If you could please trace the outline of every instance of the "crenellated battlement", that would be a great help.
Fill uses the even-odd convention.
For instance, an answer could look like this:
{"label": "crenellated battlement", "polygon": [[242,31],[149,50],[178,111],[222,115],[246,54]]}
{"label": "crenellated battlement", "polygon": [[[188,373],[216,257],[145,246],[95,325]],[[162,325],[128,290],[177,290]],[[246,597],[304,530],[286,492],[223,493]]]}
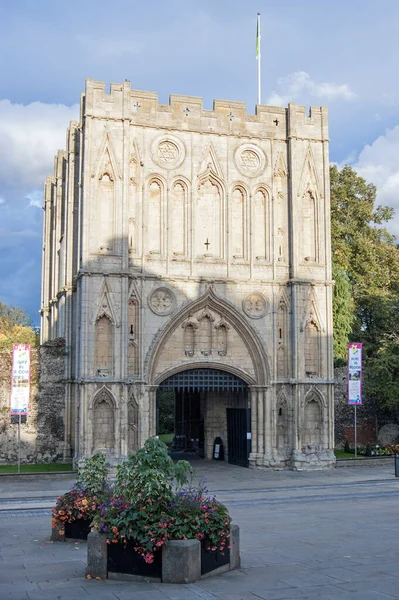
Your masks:
{"label": "crenellated battlement", "polygon": [[82,117],[112,120],[129,120],[132,125],[188,131],[197,131],[227,135],[282,139],[295,137],[319,140],[328,140],[327,107],[312,107],[307,114],[306,107],[290,103],[288,108],[274,106],[256,105],[254,114],[246,113],[246,104],[242,102],[214,99],[213,110],[204,110],[202,98],[175,94],[171,94],[168,105],[160,104],[157,93],[131,89],[129,80],[119,84],[112,83],[107,94],[105,83],[88,79],[82,105]]}

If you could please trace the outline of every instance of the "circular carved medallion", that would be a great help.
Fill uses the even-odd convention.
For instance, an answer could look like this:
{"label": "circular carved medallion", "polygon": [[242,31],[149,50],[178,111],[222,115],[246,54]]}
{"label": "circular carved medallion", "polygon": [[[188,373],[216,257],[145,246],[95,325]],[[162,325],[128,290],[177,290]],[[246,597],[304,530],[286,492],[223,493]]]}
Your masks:
{"label": "circular carved medallion", "polygon": [[266,165],[266,158],[262,150],[257,146],[250,144],[245,144],[236,149],[235,156],[235,160],[237,167],[241,173],[249,177],[255,177],[262,173]]}
{"label": "circular carved medallion", "polygon": [[151,151],[152,157],[155,163],[160,166],[167,169],[172,169],[178,167],[183,161],[185,157],[185,149],[183,143],[173,136],[163,136],[155,139],[152,145]]}
{"label": "circular carved medallion", "polygon": [[170,314],[174,310],[175,302],[175,297],[173,293],[167,288],[157,288],[150,294],[148,302],[151,309],[154,313],[160,315],[164,316]]}
{"label": "circular carved medallion", "polygon": [[246,150],[241,153],[240,158],[241,165],[243,169],[251,171],[257,171],[260,166],[260,159],[257,153],[256,153],[251,150]]}
{"label": "circular carved medallion", "polygon": [[253,292],[246,297],[243,301],[243,309],[246,315],[252,318],[260,318],[264,316],[267,310],[267,301],[263,294],[259,292]]}
{"label": "circular carved medallion", "polygon": [[158,157],[159,161],[168,163],[173,162],[177,160],[179,156],[179,150],[177,146],[173,142],[169,141],[164,141],[159,144],[157,149]]}

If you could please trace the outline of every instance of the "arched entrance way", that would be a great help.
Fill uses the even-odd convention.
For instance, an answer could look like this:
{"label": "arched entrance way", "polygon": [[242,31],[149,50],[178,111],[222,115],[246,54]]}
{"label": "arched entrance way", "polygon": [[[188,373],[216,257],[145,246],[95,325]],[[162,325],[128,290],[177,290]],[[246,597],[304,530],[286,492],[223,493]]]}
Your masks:
{"label": "arched entrance way", "polygon": [[251,445],[251,419],[249,403],[249,392],[247,383],[237,376],[225,371],[213,369],[189,369],[172,375],[159,384],[157,395],[157,408],[167,398],[169,409],[174,411],[174,445],[180,450],[193,452],[208,459],[213,458],[215,439],[222,439],[224,459],[231,463],[247,467]]}

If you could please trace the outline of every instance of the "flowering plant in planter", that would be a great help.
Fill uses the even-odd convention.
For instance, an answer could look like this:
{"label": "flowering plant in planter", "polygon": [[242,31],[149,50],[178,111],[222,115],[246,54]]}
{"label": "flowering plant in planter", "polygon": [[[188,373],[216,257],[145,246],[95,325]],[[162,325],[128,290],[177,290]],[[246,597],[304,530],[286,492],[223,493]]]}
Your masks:
{"label": "flowering plant in planter", "polygon": [[[71,523],[79,519],[84,519],[91,522],[99,507],[103,502],[106,496],[109,492],[106,481],[108,470],[108,466],[105,455],[100,453],[97,453],[92,456],[82,460],[79,466],[78,475],[75,487],[70,491],[58,498],[55,506],[52,510],[52,527],[53,529],[62,524]],[[65,532],[61,529],[57,532],[61,535]]]}
{"label": "flowering plant in planter", "polygon": [[93,524],[101,532],[106,533],[108,543],[124,543],[134,539],[135,549],[149,564],[154,561],[154,553],[170,540],[198,539],[206,541],[207,549],[224,551],[229,545],[231,519],[228,514],[227,508],[213,497],[209,497],[203,486],[196,488],[182,486],[188,484],[189,475],[194,475],[191,466],[185,461],[178,461],[175,465],[168,455],[166,445],[155,439],[149,439],[141,450],[118,468],[115,496],[109,498],[100,508],[94,518]]}

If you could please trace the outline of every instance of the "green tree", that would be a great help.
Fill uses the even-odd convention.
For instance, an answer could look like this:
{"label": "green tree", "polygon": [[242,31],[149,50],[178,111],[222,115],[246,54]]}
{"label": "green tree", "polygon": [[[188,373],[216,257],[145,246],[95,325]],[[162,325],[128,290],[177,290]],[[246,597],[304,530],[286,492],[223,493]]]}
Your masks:
{"label": "green tree", "polygon": [[346,359],[347,355],[347,346],[349,337],[352,331],[353,324],[355,319],[355,305],[352,293],[352,286],[348,275],[343,267],[333,263],[333,277],[335,284],[333,291],[333,311],[334,333],[334,355],[335,359]]}
{"label": "green tree", "polygon": [[392,406],[399,403],[399,252],[395,237],[386,230],[385,225],[394,215],[393,209],[379,205],[375,207],[377,190],[375,186],[366,182],[349,165],[340,170],[335,165],[330,169],[331,183],[331,219],[333,274],[336,283],[333,296],[334,332],[334,358],[343,358],[347,341],[357,341],[363,343],[364,389],[365,396],[378,402],[380,406]]}
{"label": "green tree", "polygon": [[19,343],[24,344],[30,344],[34,346],[38,345],[38,338],[37,331],[33,328],[29,317],[23,308],[10,306],[0,301],[0,349],[11,349],[13,344]]}

